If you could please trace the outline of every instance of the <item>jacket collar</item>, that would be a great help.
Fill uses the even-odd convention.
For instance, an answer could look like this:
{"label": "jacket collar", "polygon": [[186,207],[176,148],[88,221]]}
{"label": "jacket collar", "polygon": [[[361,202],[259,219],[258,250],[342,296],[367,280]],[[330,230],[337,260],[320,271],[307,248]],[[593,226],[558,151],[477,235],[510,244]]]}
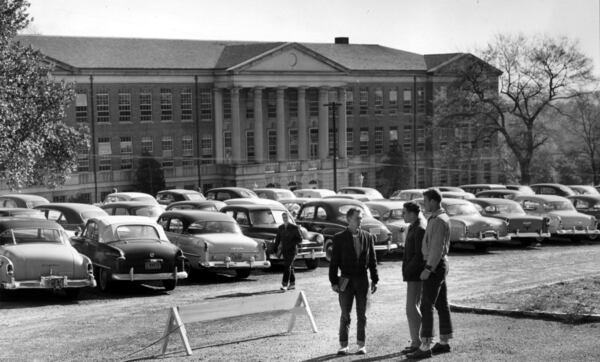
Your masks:
{"label": "jacket collar", "polygon": [[429,219],[432,219],[442,214],[444,214],[446,213],[445,209],[441,208],[437,210],[430,215]]}

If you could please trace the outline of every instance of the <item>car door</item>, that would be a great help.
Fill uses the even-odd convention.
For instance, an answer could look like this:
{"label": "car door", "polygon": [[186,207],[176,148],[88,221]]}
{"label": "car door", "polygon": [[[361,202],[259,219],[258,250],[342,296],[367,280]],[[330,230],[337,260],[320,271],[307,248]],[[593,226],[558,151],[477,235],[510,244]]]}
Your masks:
{"label": "car door", "polygon": [[296,218],[296,222],[305,228],[310,231],[315,231],[314,228],[315,227],[314,222],[314,217],[315,213],[316,205],[306,205],[301,208]]}
{"label": "car door", "polygon": [[248,210],[236,209],[233,216],[236,221],[240,227],[243,233],[246,235],[250,232],[251,227],[249,215],[247,211]]}
{"label": "car door", "polygon": [[86,225],[81,235],[72,238],[72,245],[78,252],[87,256],[96,264],[98,261],[97,254],[97,250],[99,235],[98,226],[96,222],[90,219]]}

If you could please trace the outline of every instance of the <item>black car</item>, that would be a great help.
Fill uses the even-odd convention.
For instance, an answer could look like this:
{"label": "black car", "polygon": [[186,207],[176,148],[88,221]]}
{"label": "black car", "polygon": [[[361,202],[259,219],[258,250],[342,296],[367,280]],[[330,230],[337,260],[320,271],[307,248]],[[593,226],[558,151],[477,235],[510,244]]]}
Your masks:
{"label": "black car", "polygon": [[[222,212],[234,218],[237,222],[242,230],[243,234],[252,238],[258,241],[264,241],[267,246],[267,255],[273,261],[282,259],[277,257],[274,242],[278,227],[283,223],[283,219],[282,215],[286,213],[291,223],[294,223],[292,215],[289,212],[283,205],[274,203],[265,203],[263,199],[259,199],[257,204],[246,203],[240,204],[231,204],[221,209]],[[303,236],[303,241],[299,247],[296,259],[303,259],[308,269],[313,269],[318,267],[319,259],[325,257],[323,236],[319,233],[311,232],[301,228]]]}
{"label": "black car", "polygon": [[491,190],[498,190],[498,189],[502,190],[502,189],[506,190],[506,186],[497,184],[467,184],[465,185],[461,185],[460,188],[467,192],[471,193],[476,194],[482,191]]}
{"label": "black car", "polygon": [[578,195],[567,197],[573,204],[575,208],[578,212],[594,216],[596,219],[600,220],[600,195]]}
{"label": "black car", "polygon": [[218,212],[222,208],[227,205],[226,203],[221,201],[215,200],[203,200],[201,201],[179,201],[171,203],[167,206],[166,210],[196,210],[213,211]]}
{"label": "black car", "polygon": [[36,206],[35,209],[40,210],[47,219],[55,221],[61,225],[64,229],[73,233],[83,230],[88,219],[107,215],[106,211],[96,206],[87,204],[77,203],[51,203]]}
{"label": "black car", "polygon": [[481,191],[476,194],[476,198],[496,198],[514,200],[518,196],[522,195],[523,193],[519,191],[515,190],[503,189],[495,189],[493,190],[489,190]]}
{"label": "black car", "polygon": [[561,184],[551,183],[540,183],[538,184],[530,185],[531,189],[537,194],[544,195],[553,195],[565,197],[570,196],[574,196],[575,192],[567,186]]}
{"label": "black car", "polygon": [[381,222],[373,217],[368,207],[362,202],[357,200],[341,198],[333,198],[329,199],[318,199],[304,203],[296,218],[296,222],[310,231],[322,233],[325,239],[325,244],[326,258],[330,261],[333,235],[346,229],[347,225],[346,214],[349,209],[353,207],[360,208],[363,212],[363,217],[361,228],[373,234],[377,237],[375,248],[379,253],[388,252],[398,248],[397,244],[392,242],[392,234],[386,226]]}
{"label": "black car", "polygon": [[174,202],[181,201],[197,201],[206,200],[203,194],[197,191],[184,189],[170,189],[168,190],[162,190],[157,193],[156,200],[162,205],[168,205]]}
{"label": "black car", "polygon": [[211,200],[216,200],[223,201],[234,198],[259,198],[257,194],[253,191],[249,189],[240,187],[224,187],[220,188],[216,188],[212,189],[206,192],[206,199]]}

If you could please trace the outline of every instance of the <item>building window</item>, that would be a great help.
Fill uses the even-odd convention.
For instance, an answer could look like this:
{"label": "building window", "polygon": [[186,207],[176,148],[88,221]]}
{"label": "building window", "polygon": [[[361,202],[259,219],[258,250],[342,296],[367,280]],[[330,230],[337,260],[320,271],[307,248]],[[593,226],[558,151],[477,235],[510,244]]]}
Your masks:
{"label": "building window", "polygon": [[224,119],[231,119],[232,117],[232,113],[231,94],[230,90],[226,89],[224,89],[222,98],[223,104],[223,115]]}
{"label": "building window", "polygon": [[173,167],[174,164],[173,159],[173,141],[171,136],[163,136],[161,140],[162,156],[162,166],[165,167]]}
{"label": "building window", "polygon": [[298,117],[298,91],[295,89],[288,89],[287,92],[288,107],[289,113],[289,117],[294,118]]}
{"label": "building window", "polygon": [[368,96],[369,96],[368,92],[368,88],[360,88],[359,93],[359,114],[362,115],[366,115],[368,112]]}
{"label": "building window", "polygon": [[132,169],[132,140],[128,135],[124,137],[120,137],[120,146],[121,162],[120,169]]}
{"label": "building window", "polygon": [[253,130],[250,130],[246,131],[246,146],[247,160],[250,162],[255,161],[255,153],[254,136],[254,132]]}
{"label": "building window", "polygon": [[478,182],[478,166],[476,163],[472,163],[471,165],[470,172],[470,183],[474,184]]}
{"label": "building window", "polygon": [[375,111],[373,112],[377,115],[382,115],[383,113],[383,90],[379,88],[375,90],[374,94],[375,98],[374,101],[374,105]]}
{"label": "building window", "polygon": [[424,151],[425,149],[425,130],[423,125],[418,125],[416,129],[416,145],[417,151]]}
{"label": "building window", "polygon": [[110,141],[110,138],[106,137],[99,137],[98,140],[98,147],[99,163],[98,167],[99,171],[111,171],[111,159],[112,153]]}
{"label": "building window", "polygon": [[252,89],[247,89],[245,93],[245,102],[246,114],[245,118],[248,119],[254,119],[255,115],[254,110],[254,93]]}
{"label": "building window", "polygon": [[403,151],[406,153],[410,153],[412,149],[413,143],[412,125],[405,125],[403,129]]}
{"label": "building window", "polygon": [[319,144],[318,141],[318,128],[310,128],[309,131],[309,151],[310,159],[318,159]]}
{"label": "building window", "polygon": [[190,157],[193,156],[193,141],[192,136],[187,135],[182,137],[182,156],[186,157]]}
{"label": "building window", "polygon": [[318,90],[313,88],[307,90],[306,95],[307,100],[309,107],[309,116],[318,116],[319,114],[319,101]]}
{"label": "building window", "polygon": [[153,152],[153,138],[150,136],[143,136],[141,139],[141,148],[142,154],[152,154]]}
{"label": "building window", "polygon": [[483,138],[482,143],[482,147],[485,149],[490,149],[491,147],[491,138],[488,136],[487,136]]}
{"label": "building window", "polygon": [[[339,131],[337,128],[334,134],[334,130],[330,128],[329,131],[328,136],[329,156],[331,156],[332,158],[334,151],[334,136],[338,136],[337,135]],[[340,146],[338,145],[337,145],[338,147]]]}
{"label": "building window", "polygon": [[383,136],[383,127],[376,127],[374,133],[374,150],[375,154],[382,154],[383,152],[383,147],[384,143]]}
{"label": "building window", "polygon": [[213,155],[212,135],[203,135],[201,141],[201,163],[204,164],[208,164],[212,163]]}
{"label": "building window", "polygon": [[390,89],[388,95],[388,111],[389,115],[393,115],[397,114],[398,100],[398,93],[396,89]]}
{"label": "building window", "polygon": [[426,186],[425,177],[425,171],[424,167],[418,167],[417,172],[418,188],[423,188]]}
{"label": "building window", "polygon": [[183,88],[181,91],[180,97],[181,117],[181,121],[192,121],[192,93],[190,88]]}
{"label": "building window", "polygon": [[360,139],[359,154],[362,156],[368,156],[369,154],[369,132],[368,128],[360,128]]}
{"label": "building window", "polygon": [[161,121],[172,121],[172,94],[170,89],[162,88],[160,91],[160,99],[161,117]]}
{"label": "building window", "polygon": [[119,92],[118,97],[119,122],[131,122],[131,93]]}
{"label": "building window", "polygon": [[486,183],[490,183],[492,182],[491,171],[491,163],[487,162],[483,164],[484,172],[484,182]]}
{"label": "building window", "polygon": [[412,110],[412,90],[407,88],[408,89],[404,89],[403,94],[403,112],[406,113],[410,113]]}
{"label": "building window", "polygon": [[354,137],[353,138],[354,132],[353,134],[353,129],[347,129],[346,132],[346,151],[348,156],[349,156],[353,155]]}
{"label": "building window", "polygon": [[270,118],[276,118],[277,114],[276,113],[276,94],[275,90],[268,90],[267,93],[267,117]]}
{"label": "building window", "polygon": [[230,131],[226,131],[223,133],[224,151],[224,155],[226,160],[230,160],[232,155],[232,132]]}
{"label": "building window", "polygon": [[199,104],[200,120],[212,120],[212,96],[211,89],[204,88],[199,90]]}
{"label": "building window", "polygon": [[350,116],[353,114],[354,102],[354,97],[353,89],[348,87],[345,91],[346,99],[346,115]]}
{"label": "building window", "polygon": [[452,185],[456,186],[460,184],[459,175],[460,177],[460,172],[457,170],[452,170],[450,171],[451,175],[451,185]]}
{"label": "building window", "polygon": [[389,146],[390,150],[397,150],[399,143],[398,131],[397,127],[390,127],[389,132]]}
{"label": "building window", "polygon": [[422,113],[426,112],[425,111],[425,93],[424,88],[418,88],[417,91],[417,112]]}
{"label": "building window", "polygon": [[298,143],[298,129],[292,128],[294,129],[289,129],[289,158],[293,160],[297,160],[299,158]]}
{"label": "building window", "polygon": [[148,122],[152,121],[152,94],[149,92],[142,92],[139,97],[140,103],[140,121],[143,122]]}
{"label": "building window", "polygon": [[467,164],[462,164],[460,168],[461,170],[461,182],[462,184],[466,184],[469,183],[469,165]]}
{"label": "building window", "polygon": [[85,172],[89,171],[89,151],[86,147],[82,147],[78,149],[77,158],[77,171],[80,172]]}
{"label": "building window", "polygon": [[441,185],[447,185],[448,181],[448,175],[447,170],[443,169],[441,169],[439,175],[439,181]]}
{"label": "building window", "polygon": [[97,123],[110,123],[109,100],[109,94],[105,92],[99,93],[96,94],[96,109]]}
{"label": "building window", "polygon": [[267,131],[268,151],[268,160],[271,161],[275,161],[277,158],[277,134],[276,130],[270,129]]}
{"label": "building window", "polygon": [[88,113],[87,98],[87,94],[85,93],[77,93],[76,96],[76,102],[75,113],[76,121],[79,123],[88,122]]}

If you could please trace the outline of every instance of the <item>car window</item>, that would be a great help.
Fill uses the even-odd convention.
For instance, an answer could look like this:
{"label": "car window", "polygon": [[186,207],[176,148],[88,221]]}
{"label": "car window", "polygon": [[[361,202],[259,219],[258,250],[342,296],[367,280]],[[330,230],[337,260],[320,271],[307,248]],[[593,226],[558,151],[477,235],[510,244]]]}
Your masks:
{"label": "car window", "polygon": [[373,216],[373,217],[378,218],[382,217],[381,216],[378,210],[373,208],[369,207],[370,210]]}
{"label": "car window", "polygon": [[198,208],[199,210],[210,211],[218,211],[218,209],[213,205],[206,205]]}
{"label": "car window", "polygon": [[446,211],[449,216],[464,215],[476,215],[480,213],[478,211],[473,204],[452,204],[445,207]]}
{"label": "car window", "polygon": [[310,220],[314,219],[314,216],[315,206],[307,206],[302,209],[298,217],[299,220]]}
{"label": "car window", "polygon": [[118,240],[152,239],[155,240],[160,238],[157,230],[155,227],[148,225],[122,225],[116,228],[116,235]]}
{"label": "car window", "polygon": [[0,234],[0,244],[15,244],[38,243],[64,243],[64,236],[59,229],[51,229],[31,227],[32,228],[24,228],[10,229],[6,230]]}
{"label": "car window", "polygon": [[316,213],[316,219],[319,220],[323,220],[321,221],[327,220],[327,213],[325,209],[321,207],[318,207]]}
{"label": "car window", "polygon": [[210,200],[214,200],[216,196],[215,193],[216,192],[208,192],[206,195],[206,199]]}
{"label": "car window", "polygon": [[524,210],[528,211],[532,211],[539,210],[537,209],[541,207],[540,203],[533,201],[527,200],[523,200],[519,202],[522,206]]}
{"label": "car window", "polygon": [[62,212],[61,212],[57,210],[53,210],[49,209],[47,212],[46,216],[48,220],[51,220],[56,222],[60,224],[67,224],[66,219]]}
{"label": "car window", "polygon": [[221,200],[221,201],[230,199],[231,197],[231,195],[227,192],[223,191],[221,191],[217,193],[216,198],[217,200]]}
{"label": "car window", "polygon": [[554,202],[544,203],[544,209],[548,211],[556,210],[560,210],[567,211],[574,210],[574,207],[572,203],[568,201],[558,201]]}
{"label": "car window", "polygon": [[14,208],[18,207],[17,202],[11,199],[5,199],[3,200],[2,201],[2,207],[7,208]]}
{"label": "car window", "polygon": [[96,223],[94,222],[89,222],[86,227],[83,234],[84,237],[89,239],[93,241],[98,241],[99,237],[98,232],[98,227]]}
{"label": "car window", "polygon": [[127,208],[121,207],[116,207],[118,208],[114,208],[113,211],[114,215],[129,215],[129,212]]}
{"label": "car window", "polygon": [[85,222],[89,219],[95,217],[106,215],[106,212],[101,210],[94,210],[92,211],[85,211],[80,214],[81,217],[84,222]]}
{"label": "car window", "polygon": [[573,201],[576,209],[586,209],[591,207],[590,203],[588,201],[584,200],[577,199]]}
{"label": "car window", "polygon": [[228,221],[198,221],[193,223],[188,227],[187,232],[194,235],[200,234],[219,233],[234,233],[238,234],[242,232],[241,231],[238,224],[234,222]]}
{"label": "car window", "polygon": [[390,218],[393,219],[402,220],[404,219],[404,215],[402,207],[398,209],[394,209],[390,211]]}
{"label": "car window", "polygon": [[283,219],[282,216],[285,211],[281,210],[255,210],[250,212],[250,219],[253,225],[278,225],[283,223]]}
{"label": "car window", "polygon": [[175,199],[175,198],[172,194],[168,193],[159,193],[157,196],[157,200],[160,201],[167,203],[173,202]]}
{"label": "car window", "polygon": [[166,230],[175,233],[182,233],[183,231],[183,223],[180,219],[174,218],[173,217],[170,221],[168,227],[164,229]]}
{"label": "car window", "polygon": [[168,231],[168,227],[169,219],[170,218],[162,216],[164,217],[160,217],[157,222],[165,231]]}
{"label": "car window", "polygon": [[540,192],[538,193],[542,194],[555,195],[557,194],[557,192],[554,188],[548,187],[540,187]]}
{"label": "car window", "polygon": [[157,217],[162,214],[163,210],[161,207],[157,206],[144,206],[146,207],[141,207],[136,209],[134,213],[134,214],[138,216],[153,217],[151,218]]}
{"label": "car window", "polygon": [[199,200],[203,200],[205,199],[203,195],[198,193],[187,193],[185,194],[188,200],[198,201]]}
{"label": "car window", "polygon": [[249,225],[249,220],[247,214],[244,212],[240,211],[238,212],[237,213],[235,219],[238,224],[241,225]]}

